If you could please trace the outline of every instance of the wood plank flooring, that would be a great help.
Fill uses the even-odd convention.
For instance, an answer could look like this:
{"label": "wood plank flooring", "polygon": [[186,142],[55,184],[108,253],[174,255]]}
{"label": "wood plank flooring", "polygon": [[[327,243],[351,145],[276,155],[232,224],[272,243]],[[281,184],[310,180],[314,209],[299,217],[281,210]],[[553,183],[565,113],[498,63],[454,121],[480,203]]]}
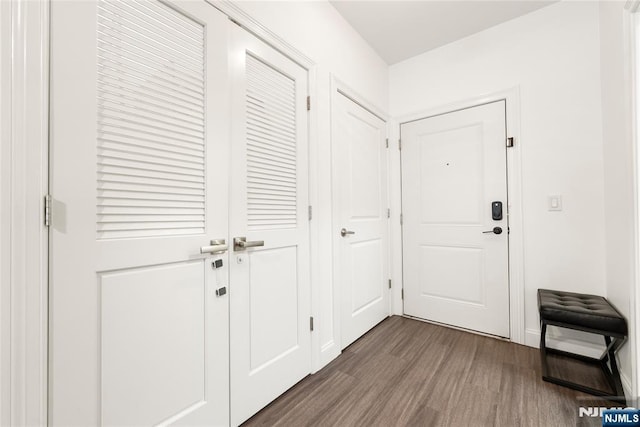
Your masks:
{"label": "wood plank flooring", "polygon": [[[343,351],[339,357],[319,372],[306,378],[246,422],[243,426],[542,426],[601,426],[601,418],[578,417],[579,406],[617,406],[589,395],[541,381],[538,350],[532,348],[393,315]],[[586,384],[606,388],[603,377],[597,368],[576,365],[572,360],[553,360],[552,368],[575,379],[593,376]]]}

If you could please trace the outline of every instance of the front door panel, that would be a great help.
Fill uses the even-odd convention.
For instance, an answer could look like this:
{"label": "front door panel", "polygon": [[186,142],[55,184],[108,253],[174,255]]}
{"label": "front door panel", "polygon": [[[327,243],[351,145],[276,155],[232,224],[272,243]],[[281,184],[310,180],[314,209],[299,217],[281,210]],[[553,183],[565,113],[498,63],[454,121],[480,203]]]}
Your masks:
{"label": "front door panel", "polygon": [[[500,101],[401,125],[402,145],[403,248],[404,312],[410,315],[503,337],[509,337],[508,228],[508,218],[493,219],[493,202],[500,201],[507,207],[505,108],[505,101]],[[500,235],[491,231],[496,227],[501,230]]]}

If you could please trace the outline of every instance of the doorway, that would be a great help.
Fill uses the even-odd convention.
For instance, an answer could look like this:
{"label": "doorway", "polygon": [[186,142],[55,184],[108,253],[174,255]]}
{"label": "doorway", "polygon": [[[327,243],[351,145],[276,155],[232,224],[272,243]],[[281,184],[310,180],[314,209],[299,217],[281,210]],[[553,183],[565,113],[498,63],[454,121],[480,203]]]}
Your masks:
{"label": "doorway", "polygon": [[506,338],[510,338],[509,275],[509,241],[506,134],[506,100],[500,100],[401,124],[402,148],[401,155],[402,173],[404,313],[411,316]]}
{"label": "doorway", "polygon": [[239,424],[311,371],[308,194],[308,71],[236,25],[207,1],[52,3],[51,90],[51,182],[52,204],[50,300],[50,421],[51,425],[94,424],[146,425],[165,424],[206,425]]}
{"label": "doorway", "polygon": [[333,93],[332,128],[333,236],[335,280],[340,293],[340,305],[341,349],[345,348],[389,315],[389,295],[390,291],[389,270],[388,152],[386,133],[386,121],[340,90]]}

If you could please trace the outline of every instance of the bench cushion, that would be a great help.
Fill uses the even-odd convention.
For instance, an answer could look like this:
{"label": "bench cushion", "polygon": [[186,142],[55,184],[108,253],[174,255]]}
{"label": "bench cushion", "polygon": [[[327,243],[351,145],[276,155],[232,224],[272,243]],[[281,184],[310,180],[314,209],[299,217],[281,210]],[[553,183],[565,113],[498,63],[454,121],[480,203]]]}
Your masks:
{"label": "bench cushion", "polygon": [[540,319],[555,322],[576,326],[576,329],[585,328],[608,332],[614,335],[627,336],[627,326],[625,318],[603,297],[599,296],[543,289],[538,289],[538,307],[540,314]]}

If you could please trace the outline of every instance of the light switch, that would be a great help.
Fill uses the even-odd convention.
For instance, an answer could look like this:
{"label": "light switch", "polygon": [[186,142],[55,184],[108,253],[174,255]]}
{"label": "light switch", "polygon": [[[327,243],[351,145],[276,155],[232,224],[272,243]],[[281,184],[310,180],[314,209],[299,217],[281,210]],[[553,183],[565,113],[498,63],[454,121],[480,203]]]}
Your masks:
{"label": "light switch", "polygon": [[551,211],[562,211],[562,196],[558,195],[550,195],[548,198],[548,210]]}

